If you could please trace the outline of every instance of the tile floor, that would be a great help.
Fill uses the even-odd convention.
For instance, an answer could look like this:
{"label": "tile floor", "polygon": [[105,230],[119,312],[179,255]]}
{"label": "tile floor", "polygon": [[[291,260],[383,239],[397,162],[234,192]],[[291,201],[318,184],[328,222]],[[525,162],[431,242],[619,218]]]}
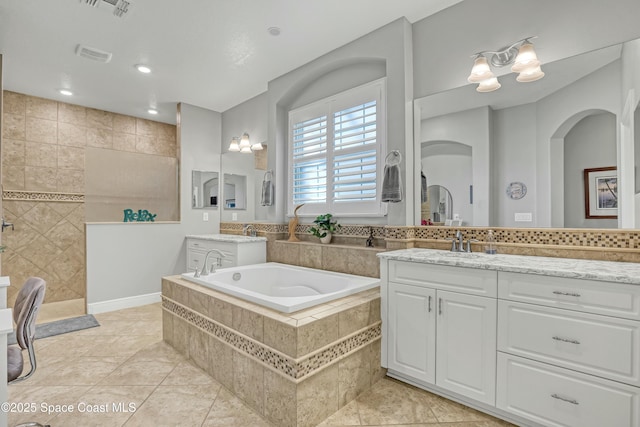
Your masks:
{"label": "tile floor", "polygon": [[81,316],[86,314],[85,299],[75,299],[49,303],[45,303],[41,306],[36,322],[38,324],[59,320],[67,318]]}
{"label": "tile floor", "polygon": [[[272,426],[218,383],[162,341],[160,304],[95,315],[102,326],[36,341],[38,368],[34,376],[23,382],[9,386],[9,402],[35,405],[35,413],[9,413],[9,426],[28,421],[47,423],[52,427],[81,426],[178,426],[182,427],[201,426],[265,427]],[[337,426],[494,427],[511,425],[468,408],[386,377],[369,390],[322,423],[322,427]],[[75,412],[63,412],[63,405],[73,405]],[[125,412],[130,407],[136,411]]]}

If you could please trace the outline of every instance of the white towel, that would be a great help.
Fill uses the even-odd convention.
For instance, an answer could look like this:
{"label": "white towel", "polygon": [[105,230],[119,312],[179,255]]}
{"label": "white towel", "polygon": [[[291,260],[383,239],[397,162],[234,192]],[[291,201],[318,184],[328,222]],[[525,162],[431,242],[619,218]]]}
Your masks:
{"label": "white towel", "polygon": [[264,179],[262,184],[261,203],[262,206],[272,206],[274,197],[274,190],[273,185],[271,179],[272,175],[270,171],[265,174]]}
{"label": "white towel", "polygon": [[398,164],[392,165],[386,164],[384,170],[384,175],[382,187],[382,202],[389,202],[394,203],[402,201],[402,185],[400,173],[400,169]]}

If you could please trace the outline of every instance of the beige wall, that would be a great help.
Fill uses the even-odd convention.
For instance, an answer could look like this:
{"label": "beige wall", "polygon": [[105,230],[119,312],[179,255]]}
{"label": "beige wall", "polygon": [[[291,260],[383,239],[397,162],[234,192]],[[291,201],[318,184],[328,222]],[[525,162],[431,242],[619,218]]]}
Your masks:
{"label": "beige wall", "polygon": [[15,231],[5,231],[2,242],[8,247],[2,258],[2,274],[10,276],[12,285],[8,292],[8,304],[13,304],[16,293],[26,278],[33,275],[44,278],[48,285],[45,303],[85,297],[85,235],[84,231],[85,213],[85,176],[92,171],[85,170],[85,148],[92,147],[172,157],[177,157],[176,126],[16,93],[4,90],[2,158],[3,215],[15,225]]}

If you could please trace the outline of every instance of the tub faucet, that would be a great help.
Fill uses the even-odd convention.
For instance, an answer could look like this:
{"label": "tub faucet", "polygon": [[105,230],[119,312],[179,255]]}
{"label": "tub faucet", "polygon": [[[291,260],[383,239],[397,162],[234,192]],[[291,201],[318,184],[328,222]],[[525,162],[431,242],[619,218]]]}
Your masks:
{"label": "tub faucet", "polygon": [[[214,273],[216,272],[216,268],[221,259],[225,257],[225,254],[221,251],[217,249],[212,249],[207,252],[205,256],[204,265],[203,264],[201,275],[204,276],[208,275],[210,273]],[[214,252],[218,254],[218,256],[216,262],[211,264],[210,266],[210,270],[207,270],[207,262],[209,255],[213,252]]]}
{"label": "tub faucet", "polygon": [[372,227],[369,227],[369,236],[366,241],[366,247],[374,247],[374,240]]}

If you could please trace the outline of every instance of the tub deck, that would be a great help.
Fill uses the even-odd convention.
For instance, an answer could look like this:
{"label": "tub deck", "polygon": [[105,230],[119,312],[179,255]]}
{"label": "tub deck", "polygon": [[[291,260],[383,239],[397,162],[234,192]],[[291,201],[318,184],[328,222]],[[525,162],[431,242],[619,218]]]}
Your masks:
{"label": "tub deck", "polygon": [[270,421],[279,426],[315,426],[359,395],[384,375],[380,362],[380,347],[381,325],[379,288],[371,289],[292,313],[283,313],[223,293],[186,280],[180,276],[163,277],[162,286],[164,340],[186,356]]}

